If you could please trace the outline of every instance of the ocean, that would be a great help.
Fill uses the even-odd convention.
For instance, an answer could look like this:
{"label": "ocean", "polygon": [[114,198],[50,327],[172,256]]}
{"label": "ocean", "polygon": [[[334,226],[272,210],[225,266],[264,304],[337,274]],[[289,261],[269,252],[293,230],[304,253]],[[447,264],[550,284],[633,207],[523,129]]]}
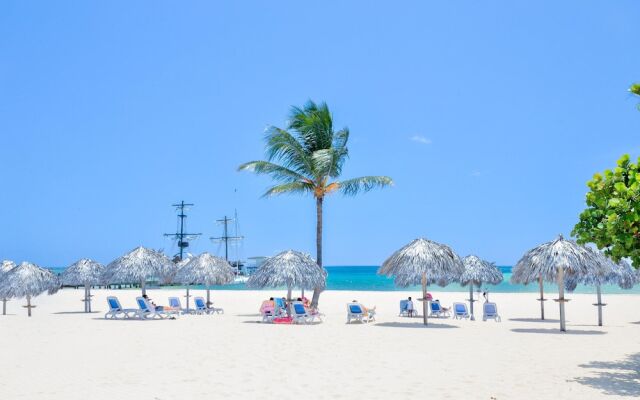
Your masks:
{"label": "ocean", "polygon": [[[328,273],[327,290],[364,291],[383,291],[420,290],[419,286],[407,288],[399,288],[394,285],[393,279],[382,276],[376,274],[378,266],[327,266],[326,269]],[[512,266],[499,266],[504,276],[504,281],[496,285],[482,285],[482,289],[491,292],[538,292],[538,284],[520,285],[510,283]],[[445,291],[468,292],[468,287],[463,287],[458,284],[451,284],[443,288],[435,285],[430,285],[427,289],[431,292]],[[640,284],[629,290],[624,290],[616,286],[603,286],[602,293],[619,293],[640,294]],[[211,287],[216,290],[247,290],[243,282],[230,285]],[[594,287],[577,286],[575,293],[594,293]],[[554,284],[545,284],[545,292],[556,292],[558,286]],[[55,272],[63,272],[56,268]],[[202,287],[194,286],[195,290]],[[480,289],[474,288],[475,292]]]}

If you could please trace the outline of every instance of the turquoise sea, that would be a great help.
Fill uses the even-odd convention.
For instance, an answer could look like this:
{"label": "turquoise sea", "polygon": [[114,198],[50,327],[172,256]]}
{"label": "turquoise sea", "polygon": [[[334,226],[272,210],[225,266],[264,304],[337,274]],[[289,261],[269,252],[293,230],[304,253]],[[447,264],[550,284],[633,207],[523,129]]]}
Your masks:
{"label": "turquoise sea", "polygon": [[[327,290],[377,291],[421,290],[419,286],[408,288],[399,288],[394,285],[393,279],[382,276],[376,274],[378,266],[327,266],[326,269],[328,273],[327,284]],[[526,285],[515,285],[510,283],[511,271],[511,266],[500,266],[504,276],[504,281],[497,285],[483,285],[481,289],[486,289],[492,292],[537,292],[539,287],[535,284]],[[640,294],[640,284],[629,290],[623,290],[616,286],[603,286],[603,293],[629,293]],[[467,288],[454,283],[443,288],[435,285],[428,286],[429,291],[469,291]],[[217,290],[245,290],[246,288],[242,282],[213,288]],[[578,286],[575,292],[580,293],[594,293],[594,288],[590,287]],[[545,291],[553,292],[557,290],[557,285],[545,284]],[[54,272],[61,272],[60,269]]]}

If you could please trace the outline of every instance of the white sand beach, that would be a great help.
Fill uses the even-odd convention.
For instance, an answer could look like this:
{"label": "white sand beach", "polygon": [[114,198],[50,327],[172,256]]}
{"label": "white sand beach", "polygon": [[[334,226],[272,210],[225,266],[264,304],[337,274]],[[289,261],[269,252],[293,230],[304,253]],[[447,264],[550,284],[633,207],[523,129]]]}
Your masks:
{"label": "white sand beach", "polygon": [[[595,296],[574,294],[567,306],[568,332],[562,335],[558,330],[556,303],[547,301],[547,322],[539,322],[539,306],[534,293],[491,294],[491,300],[498,303],[503,322],[463,321],[440,318],[424,329],[419,318],[397,317],[398,300],[418,293],[326,291],[321,297],[321,309],[327,316],[322,324],[306,326],[260,324],[257,310],[262,299],[282,292],[252,291],[220,291],[212,293],[216,305],[225,308],[225,315],[182,316],[176,320],[103,320],[107,295],[117,295],[125,307],[132,307],[139,290],[94,291],[94,314],[82,314],[82,290],[65,289],[53,296],[38,296],[33,317],[27,319],[23,300],[8,302],[8,316],[0,316],[0,399],[149,399],[250,398],[273,399],[392,399],[419,398],[442,399],[568,399],[631,398],[640,396],[640,301],[639,295],[605,295],[604,328],[596,325]],[[377,308],[377,322],[369,325],[346,325],[345,303],[354,299]],[[158,304],[166,304],[167,295],[184,295],[184,291],[150,289],[149,294]],[[434,293],[445,304],[465,299],[465,293]]]}

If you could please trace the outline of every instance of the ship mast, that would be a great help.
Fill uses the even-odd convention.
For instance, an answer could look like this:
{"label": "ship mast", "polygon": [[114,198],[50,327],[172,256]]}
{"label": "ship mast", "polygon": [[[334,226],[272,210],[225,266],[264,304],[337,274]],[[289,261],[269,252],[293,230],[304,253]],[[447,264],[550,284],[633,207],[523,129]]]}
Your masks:
{"label": "ship mast", "polygon": [[178,212],[179,227],[176,233],[165,233],[164,236],[167,237],[171,237],[176,240],[179,249],[179,253],[175,255],[179,260],[177,261],[183,261],[183,253],[185,248],[189,247],[189,241],[194,239],[201,235],[201,233],[185,233],[185,220],[188,216],[184,213],[189,209],[189,207],[195,205],[191,203],[185,203],[184,200],[177,204],[172,204],[172,207],[175,207]]}
{"label": "ship mast", "polygon": [[234,219],[229,218],[225,215],[223,219],[216,220],[216,222],[223,225],[223,232],[222,236],[218,237],[211,237],[210,239],[215,242],[224,242],[225,252],[225,260],[229,262],[229,253],[228,249],[229,241],[238,241],[243,239],[245,237],[235,235],[230,237],[228,226],[230,222],[233,222],[238,218]]}

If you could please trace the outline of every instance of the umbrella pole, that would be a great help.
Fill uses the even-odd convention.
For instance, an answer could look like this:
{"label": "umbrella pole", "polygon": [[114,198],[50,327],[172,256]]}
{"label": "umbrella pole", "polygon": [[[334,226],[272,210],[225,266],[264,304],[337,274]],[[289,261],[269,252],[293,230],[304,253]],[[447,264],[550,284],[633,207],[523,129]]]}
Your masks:
{"label": "umbrella pole", "polygon": [[207,304],[206,302],[207,308],[209,308],[211,304],[210,297],[210,288],[211,287],[207,286]]}
{"label": "umbrella pole", "polygon": [[597,296],[598,316],[598,325],[601,326],[603,325],[602,320],[602,305],[603,307],[601,296],[601,287],[599,283],[596,287],[597,289]]}
{"label": "umbrella pole", "polygon": [[560,313],[560,329],[562,332],[566,332],[565,318],[565,314],[564,283],[564,271],[562,266],[559,266],[558,271],[557,279],[558,283],[558,288],[559,298],[558,298]]}
{"label": "umbrella pole", "polygon": [[301,298],[304,298],[304,287],[301,291]]}
{"label": "umbrella pole", "polygon": [[7,299],[5,298],[2,299],[3,305],[3,315],[6,315],[6,307]]}
{"label": "umbrella pole", "polygon": [[28,313],[28,317],[31,317],[31,307],[32,309],[31,302],[31,296],[29,295],[26,296],[27,300],[27,305]]}
{"label": "umbrella pole", "polygon": [[542,276],[541,274],[539,277],[539,283],[540,297],[538,300],[540,301],[541,309],[541,320],[543,320],[545,319],[544,312],[544,301],[546,301],[546,299],[544,299],[544,293]]}
{"label": "umbrella pole", "polygon": [[85,292],[84,299],[84,309],[85,313],[88,313],[90,311],[89,298],[89,289],[88,284],[85,284],[84,291]]}
{"label": "umbrella pole", "polygon": [[424,272],[422,277],[422,281],[423,303],[423,322],[425,326],[428,324],[428,319],[427,314],[428,314],[427,293],[427,279],[426,272]]}
{"label": "umbrella pole", "polygon": [[92,312],[91,303],[91,298],[92,296],[90,291],[91,291],[91,285],[87,286],[87,290],[88,304],[88,312],[90,313]]}
{"label": "umbrella pole", "polygon": [[187,285],[186,288],[186,308],[188,314],[189,312],[189,298],[191,297],[189,293],[189,285]]}
{"label": "umbrella pole", "polygon": [[469,296],[470,306],[471,315],[470,320],[475,320],[474,313],[474,309],[473,302],[474,304],[473,293],[473,283],[470,283],[469,290],[470,298]]}
{"label": "umbrella pole", "polygon": [[291,287],[288,287],[287,296],[287,315],[289,316],[291,315],[290,308],[291,297],[292,291]]}
{"label": "umbrella pole", "polygon": [[141,288],[143,297],[145,294],[146,296],[146,285],[145,285],[146,283],[144,279],[141,282]]}

